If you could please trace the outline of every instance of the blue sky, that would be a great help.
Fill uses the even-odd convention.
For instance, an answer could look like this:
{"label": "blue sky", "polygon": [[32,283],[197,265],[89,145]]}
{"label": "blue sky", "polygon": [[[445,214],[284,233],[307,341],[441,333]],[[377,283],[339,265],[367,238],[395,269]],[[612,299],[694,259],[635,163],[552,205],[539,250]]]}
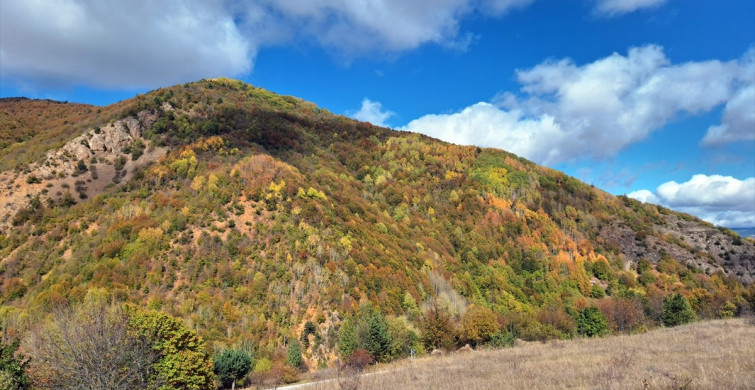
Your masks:
{"label": "blue sky", "polygon": [[420,132],[452,142],[502,148],[567,173],[615,194],[623,194],[691,213],[712,222],[729,227],[755,226],[755,3],[750,0],[705,1],[689,0],[342,0],[177,1],[13,0],[0,2],[0,96],[27,96],[105,105],[159,87],[200,79],[222,76],[238,78],[276,92],[301,97],[337,113],[391,127]]}

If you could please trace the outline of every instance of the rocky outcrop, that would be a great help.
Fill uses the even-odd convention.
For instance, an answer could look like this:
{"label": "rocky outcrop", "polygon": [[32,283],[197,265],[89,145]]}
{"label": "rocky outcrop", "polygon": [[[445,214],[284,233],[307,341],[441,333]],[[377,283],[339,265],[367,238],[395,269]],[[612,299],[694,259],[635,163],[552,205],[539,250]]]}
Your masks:
{"label": "rocky outcrop", "polygon": [[601,240],[619,249],[628,267],[645,259],[656,265],[663,257],[673,258],[683,264],[691,265],[709,274],[721,271],[728,276],[735,276],[745,283],[755,282],[755,246],[752,242],[700,221],[684,219],[674,214],[664,215],[665,223],[654,225],[654,232],[642,238],[625,223],[616,221],[603,227],[600,233]]}
{"label": "rocky outcrop", "polygon": [[151,126],[157,118],[157,113],[142,111],[135,117],[128,117],[99,128],[92,129],[68,142],[60,149],[48,152],[43,163],[36,165],[31,169],[38,170],[40,176],[46,178],[59,177],[71,174],[76,171],[76,165],[79,160],[87,162],[94,157],[111,158],[123,153],[125,149],[141,138],[143,132]]}
{"label": "rocky outcrop", "polygon": [[[55,200],[63,193],[68,192],[81,199],[92,196],[102,191],[108,184],[129,179],[135,169],[159,158],[165,154],[165,148],[148,147],[139,157],[133,154],[125,159],[127,150],[134,148],[136,144],[144,145],[149,144],[141,135],[152,126],[157,118],[157,112],[143,111],[134,116],[127,117],[98,128],[93,128],[68,142],[60,148],[48,152],[41,163],[32,163],[24,173],[0,172],[0,232],[10,228],[13,216],[21,209],[29,204],[29,200],[38,195],[42,201],[49,199]],[[116,168],[114,163],[116,159],[121,159],[120,166]],[[82,172],[79,161],[88,168]]]}

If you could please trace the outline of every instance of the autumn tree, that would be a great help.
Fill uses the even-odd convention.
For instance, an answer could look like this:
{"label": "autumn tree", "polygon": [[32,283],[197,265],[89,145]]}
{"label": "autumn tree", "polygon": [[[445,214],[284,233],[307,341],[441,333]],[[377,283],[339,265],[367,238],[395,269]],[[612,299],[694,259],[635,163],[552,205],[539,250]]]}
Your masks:
{"label": "autumn tree", "polygon": [[633,297],[618,297],[611,299],[605,299],[598,302],[598,306],[600,310],[606,318],[610,329],[616,331],[625,332],[629,332],[634,330],[641,326],[645,320],[642,304],[639,298]]}
{"label": "autumn tree", "polygon": [[54,389],[169,389],[178,388],[198,390],[215,389],[211,362],[205,352],[203,340],[179,320],[164,313],[145,310],[132,305],[109,304],[99,300],[92,300],[77,308],[53,312],[52,319],[30,333],[23,343],[31,358],[30,372],[35,387]]}
{"label": "autumn tree", "polygon": [[448,348],[455,344],[457,336],[456,325],[450,313],[437,304],[433,304],[424,311],[420,324],[423,342],[428,349]]}
{"label": "autumn tree", "polygon": [[124,309],[128,316],[130,330],[138,337],[146,340],[151,349],[157,353],[157,360],[154,366],[156,380],[169,387],[201,390],[214,388],[213,364],[205,349],[204,342],[202,338],[184,324],[181,320],[162,312],[142,309],[134,305],[125,305]]}
{"label": "autumn tree", "polygon": [[156,388],[163,383],[155,381],[155,372],[153,365],[158,361],[158,354],[151,347],[145,338],[134,335],[129,328],[127,316],[120,307],[100,303],[90,305],[74,310],[63,310],[54,312],[52,320],[30,333],[25,341],[25,347],[32,359],[30,371],[35,387],[51,389],[111,389]]}
{"label": "autumn tree", "polygon": [[464,340],[468,341],[476,345],[490,341],[491,337],[499,331],[500,327],[494,312],[488,308],[481,306],[471,305],[462,316],[462,325],[461,334]]}

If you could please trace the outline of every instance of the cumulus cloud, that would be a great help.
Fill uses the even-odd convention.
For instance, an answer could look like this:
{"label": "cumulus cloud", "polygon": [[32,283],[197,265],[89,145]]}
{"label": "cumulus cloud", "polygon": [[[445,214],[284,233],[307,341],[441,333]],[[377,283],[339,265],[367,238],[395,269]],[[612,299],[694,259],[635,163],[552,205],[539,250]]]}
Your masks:
{"label": "cumulus cloud", "polygon": [[86,85],[108,88],[151,87],[210,77],[244,75],[252,69],[255,56],[260,48],[288,43],[295,39],[313,42],[348,56],[409,50],[426,43],[434,43],[463,48],[469,37],[459,33],[459,21],[467,15],[498,16],[515,7],[526,5],[534,0],[385,0],[363,1],[337,0],[262,0],[257,2],[185,0],[106,2],[96,0],[0,1],[0,70],[3,78],[31,85]]}
{"label": "cumulus cloud", "polygon": [[661,202],[658,198],[654,193],[650,191],[645,189],[634,191],[626,195],[631,198],[633,198],[642,202],[649,203],[658,204]]}
{"label": "cumulus cloud", "polygon": [[545,139],[554,144],[567,137],[561,126],[555,122],[555,119],[547,114],[537,117],[527,118],[521,110],[503,110],[489,103],[479,102],[454,114],[427,115],[412,121],[402,129],[423,133],[446,141],[458,144],[472,144],[480,146],[503,148],[536,161],[548,161],[558,159],[558,151],[552,148],[544,147]]}
{"label": "cumulus cloud", "polygon": [[711,126],[700,143],[705,146],[718,146],[727,143],[739,141],[748,141],[755,140],[755,83],[740,90],[733,99],[726,104],[723,115],[722,124],[715,126]]}
{"label": "cumulus cloud", "polygon": [[667,2],[669,0],[597,0],[596,9],[598,13],[611,16],[633,12],[642,9],[655,7]]}
{"label": "cumulus cloud", "polygon": [[547,61],[529,69],[516,71],[521,86],[521,94],[505,93],[494,99],[494,104],[477,103],[457,113],[448,115],[429,115],[410,122],[405,129],[424,133],[452,142],[503,148],[543,164],[553,164],[581,157],[610,158],[627,146],[643,139],[681,114],[700,114],[732,100],[749,82],[743,74],[748,64],[740,60],[723,62],[717,60],[671,64],[659,46],[650,45],[630,49],[627,55],[614,54],[584,65],[576,65],[571,60]]}
{"label": "cumulus cloud", "polygon": [[386,121],[392,116],[396,113],[386,110],[384,111],[380,102],[374,102],[364,97],[360,110],[351,115],[352,117],[361,121],[366,121],[378,126],[387,126]]}
{"label": "cumulus cloud", "polygon": [[148,1],[104,2],[96,0],[27,0],[0,2],[0,55],[3,78],[16,78],[39,84],[82,84],[108,88],[132,88],[170,84],[207,77],[243,74],[250,69],[254,48],[236,27],[233,19],[219,3],[200,1]]}
{"label": "cumulus cloud", "polygon": [[755,226],[755,177],[740,180],[730,176],[696,174],[689,181],[682,183],[671,181],[662,184],[653,192],[644,189],[630,193],[628,196],[646,202],[659,204],[694,215],[715,224],[730,227],[750,227]]}
{"label": "cumulus cloud", "polygon": [[711,126],[701,142],[702,146],[719,146],[723,144],[741,141],[750,141],[755,140],[755,48],[750,48],[740,60],[739,80],[743,83],[732,99],[727,102],[724,111],[721,125]]}

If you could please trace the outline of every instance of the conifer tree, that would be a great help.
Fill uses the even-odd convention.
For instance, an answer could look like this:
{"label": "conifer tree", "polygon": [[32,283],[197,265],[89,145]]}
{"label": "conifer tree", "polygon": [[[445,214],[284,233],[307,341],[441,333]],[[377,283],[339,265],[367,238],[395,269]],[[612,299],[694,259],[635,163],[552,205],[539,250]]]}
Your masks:
{"label": "conifer tree", "polygon": [[669,297],[664,298],[663,311],[661,318],[663,325],[670,327],[685,324],[691,322],[695,319],[695,314],[688,301],[685,297],[678,293],[677,293]]}

